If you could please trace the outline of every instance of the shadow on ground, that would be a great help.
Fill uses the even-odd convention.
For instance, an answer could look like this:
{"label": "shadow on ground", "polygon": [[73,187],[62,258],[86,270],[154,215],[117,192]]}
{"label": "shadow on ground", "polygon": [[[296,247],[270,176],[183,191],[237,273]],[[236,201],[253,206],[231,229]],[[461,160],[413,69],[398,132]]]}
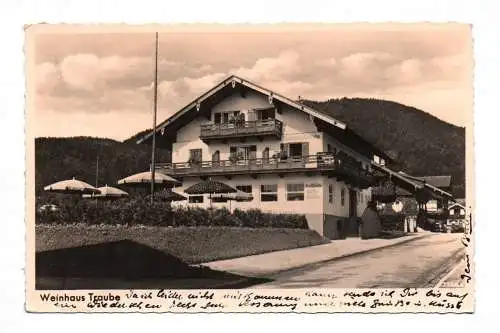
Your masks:
{"label": "shadow on ground", "polygon": [[150,289],[160,289],[164,288],[179,289],[225,289],[244,288],[252,285],[272,281],[264,278],[254,278],[237,275],[200,266],[191,266],[176,257],[164,252],[130,240],[122,240],[120,241],[40,252],[36,252],[36,289],[40,290],[55,289]]}

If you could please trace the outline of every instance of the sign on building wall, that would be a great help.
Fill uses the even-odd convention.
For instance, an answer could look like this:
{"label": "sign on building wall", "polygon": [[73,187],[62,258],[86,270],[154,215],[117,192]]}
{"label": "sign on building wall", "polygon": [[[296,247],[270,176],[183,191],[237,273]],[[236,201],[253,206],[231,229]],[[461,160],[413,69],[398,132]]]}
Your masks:
{"label": "sign on building wall", "polygon": [[322,190],[322,185],[317,183],[313,183],[309,184],[306,184],[306,195],[307,199],[317,199],[321,198],[321,192],[322,194],[321,188]]}

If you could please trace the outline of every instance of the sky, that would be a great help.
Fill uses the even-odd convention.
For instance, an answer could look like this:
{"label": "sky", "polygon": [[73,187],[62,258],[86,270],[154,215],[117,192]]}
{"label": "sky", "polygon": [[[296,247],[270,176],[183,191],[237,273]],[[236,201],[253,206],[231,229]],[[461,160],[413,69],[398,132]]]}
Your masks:
{"label": "sky", "polygon": [[[159,30],[158,94],[158,122],[162,121],[229,75],[234,74],[293,99],[301,98],[316,100],[344,97],[369,97],[385,99],[416,107],[454,125],[465,127],[472,113],[472,44],[469,26],[456,24],[400,25],[352,25],[231,27],[181,27]],[[95,27],[89,28],[52,27],[32,35],[33,52],[28,55],[28,85],[34,89],[28,91],[33,96],[35,136],[65,137],[70,136],[95,136],[122,140],[152,126],[155,35],[153,29],[108,29]]]}

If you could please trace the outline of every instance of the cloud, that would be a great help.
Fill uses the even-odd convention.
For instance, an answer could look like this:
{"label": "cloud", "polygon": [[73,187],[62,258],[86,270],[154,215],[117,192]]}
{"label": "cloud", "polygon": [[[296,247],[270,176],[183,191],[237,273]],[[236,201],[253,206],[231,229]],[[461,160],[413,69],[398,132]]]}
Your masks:
{"label": "cloud", "polygon": [[234,69],[234,74],[253,80],[260,81],[282,79],[290,78],[300,73],[301,69],[300,56],[294,51],[288,50],[281,53],[276,57],[267,57],[258,59],[252,67],[248,68],[241,68]]}
{"label": "cloud", "polygon": [[48,93],[52,92],[55,87],[57,86],[61,79],[60,75],[61,75],[59,70],[57,66],[50,62],[46,62],[36,66],[35,75],[35,84],[38,92],[43,93]]}
{"label": "cloud", "polygon": [[187,77],[179,80],[185,85],[185,88],[188,94],[196,93],[200,94],[207,90],[211,89],[214,85],[218,83],[226,77],[229,76],[225,73],[215,73],[196,78]]}
{"label": "cloud", "polygon": [[374,52],[372,53],[357,53],[349,55],[345,57],[340,60],[341,67],[341,71],[350,76],[365,76],[368,74],[378,73],[383,71],[387,66],[393,64],[397,59],[395,56],[387,53]]}
{"label": "cloud", "polygon": [[[447,111],[466,112],[453,97],[453,93],[464,94],[472,72],[467,66],[471,63],[469,54],[458,46],[457,39],[450,47],[436,48],[439,43],[424,43],[405,34],[368,38],[365,33],[355,36],[334,38],[303,33],[292,38],[285,34],[281,35],[249,34],[235,42],[235,36],[218,35],[212,40],[204,34],[171,38],[172,45],[163,51],[158,65],[159,103],[159,118],[167,117],[232,73],[238,75],[293,99],[300,97],[321,100],[343,96],[386,98],[425,109],[449,121],[460,118]],[[58,111],[69,120],[74,113],[75,119],[85,114],[95,120],[102,114],[103,121],[110,121],[109,114],[136,119],[134,114],[149,115],[152,109],[154,62],[151,52],[151,43],[139,43],[136,50],[108,36],[113,48],[100,41],[98,53],[90,40],[65,44],[65,54],[55,57],[56,52],[49,52],[37,66],[35,74],[37,113],[44,117],[56,117],[50,121],[56,123]],[[122,129],[132,135],[135,130],[135,122]],[[54,133],[67,133],[67,128],[51,126]],[[52,48],[57,48],[59,43],[52,43]],[[42,126],[50,126],[45,119]],[[400,37],[401,43],[394,42]]]}

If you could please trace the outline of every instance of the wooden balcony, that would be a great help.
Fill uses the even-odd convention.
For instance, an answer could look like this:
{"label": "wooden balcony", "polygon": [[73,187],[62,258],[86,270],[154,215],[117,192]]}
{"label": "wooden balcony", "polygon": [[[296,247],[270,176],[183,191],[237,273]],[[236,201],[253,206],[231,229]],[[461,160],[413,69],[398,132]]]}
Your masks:
{"label": "wooden balcony", "polygon": [[256,177],[260,174],[275,174],[282,176],[287,173],[304,173],[311,175],[318,172],[329,177],[335,177],[350,184],[365,188],[372,186],[375,180],[370,171],[363,169],[361,163],[347,155],[328,153],[317,153],[319,154],[299,157],[290,157],[286,159],[281,159],[277,158],[244,160],[235,161],[223,160],[217,162],[209,161],[205,161],[198,163],[169,163],[157,164],[156,169],[161,172],[169,175],[178,179],[188,176],[202,177],[221,176],[243,175],[247,174]]}
{"label": "wooden balcony", "polygon": [[276,119],[268,119],[270,120],[248,121],[243,122],[240,124],[231,123],[215,124],[201,124],[200,139],[204,141],[217,140],[232,138],[259,137],[260,138],[267,136],[271,136],[281,140],[282,132],[282,122]]}

